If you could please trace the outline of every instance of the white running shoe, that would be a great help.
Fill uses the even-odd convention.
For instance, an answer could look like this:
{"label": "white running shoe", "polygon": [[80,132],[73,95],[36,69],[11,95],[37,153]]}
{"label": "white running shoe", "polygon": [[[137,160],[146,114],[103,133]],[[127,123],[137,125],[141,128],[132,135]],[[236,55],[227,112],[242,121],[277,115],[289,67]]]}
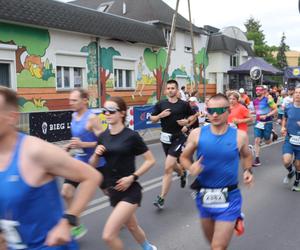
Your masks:
{"label": "white running shoe", "polygon": [[285,184],[291,184],[292,180],[295,175],[295,172],[294,172],[290,174],[289,174],[284,177],[283,182]]}
{"label": "white running shoe", "polygon": [[152,250],[157,250],[157,247],[153,245],[150,244],[150,245],[152,248]]}

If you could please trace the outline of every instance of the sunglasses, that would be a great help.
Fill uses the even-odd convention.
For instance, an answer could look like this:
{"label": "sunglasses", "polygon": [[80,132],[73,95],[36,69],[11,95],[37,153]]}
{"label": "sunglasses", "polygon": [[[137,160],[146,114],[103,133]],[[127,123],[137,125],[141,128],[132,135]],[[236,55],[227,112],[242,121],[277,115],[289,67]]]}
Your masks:
{"label": "sunglasses", "polygon": [[224,113],[228,110],[229,107],[220,107],[218,108],[207,108],[207,112],[211,115],[213,115],[215,113],[218,115],[220,115]]}
{"label": "sunglasses", "polygon": [[120,109],[112,107],[106,107],[108,108],[103,108],[102,110],[102,114],[108,114],[106,113],[110,114],[114,114],[119,111],[120,111]]}

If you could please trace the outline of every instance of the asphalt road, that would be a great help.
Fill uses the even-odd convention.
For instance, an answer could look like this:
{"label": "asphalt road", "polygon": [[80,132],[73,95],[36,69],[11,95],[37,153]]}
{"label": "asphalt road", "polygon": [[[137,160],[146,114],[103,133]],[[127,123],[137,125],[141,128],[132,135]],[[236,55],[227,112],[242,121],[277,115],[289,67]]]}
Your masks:
{"label": "asphalt road", "polygon": [[[299,193],[293,192],[281,182],[286,172],[281,164],[281,141],[269,146],[263,146],[261,154],[262,166],[255,169],[255,185],[251,188],[247,188],[240,184],[243,196],[243,210],[246,216],[245,222],[246,226],[246,233],[241,237],[234,236],[229,249],[238,250],[252,250],[256,249],[263,250],[300,250],[300,244],[299,230],[300,220],[299,212],[300,210]],[[142,207],[138,209],[137,215],[140,225],[145,231],[149,241],[156,245],[159,250],[179,250],[210,249],[204,238],[200,227],[198,214],[189,188],[180,188],[178,179],[175,175],[172,187],[166,201],[165,210],[158,211],[152,204],[153,200],[160,191],[161,185],[161,177],[163,173],[163,163],[165,158],[160,143],[149,145],[157,160],[156,165],[140,180],[144,188]],[[101,238],[102,229],[111,211],[107,199],[99,191],[87,210],[83,213],[81,220],[87,227],[89,231],[87,235],[79,240],[82,250],[103,250],[107,249]],[[141,249],[125,228],[121,232],[121,237],[124,242],[126,250],[132,250]],[[139,165],[139,157],[136,164]]]}

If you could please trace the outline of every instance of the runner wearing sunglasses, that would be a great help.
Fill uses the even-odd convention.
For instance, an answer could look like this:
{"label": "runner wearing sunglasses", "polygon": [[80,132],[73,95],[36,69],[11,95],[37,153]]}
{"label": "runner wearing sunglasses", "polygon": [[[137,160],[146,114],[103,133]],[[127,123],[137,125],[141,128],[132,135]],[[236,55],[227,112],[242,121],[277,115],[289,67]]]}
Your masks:
{"label": "runner wearing sunglasses", "polygon": [[[238,175],[239,159],[242,158],[244,172],[243,177],[244,184],[250,185],[253,180],[251,169],[252,157],[248,147],[248,136],[244,131],[233,128],[228,125],[227,121],[229,113],[229,102],[226,96],[222,94],[218,94],[210,98],[207,104],[207,111],[211,124],[200,128],[194,129],[188,137],[187,144],[182,153],[180,159],[181,163],[185,169],[189,170],[190,174],[197,177],[197,184],[193,186],[197,193],[195,200],[198,208],[204,234],[211,246],[211,249],[227,249],[235,228],[241,231],[242,217],[241,213],[242,199],[240,191],[238,187]],[[197,161],[192,163],[191,158],[197,149]]]}
{"label": "runner wearing sunglasses", "polygon": [[[142,188],[137,181],[139,177],[149,170],[154,165],[155,160],[151,152],[146,145],[143,140],[137,132],[125,127],[127,106],[123,99],[119,97],[111,97],[110,100],[105,102],[103,111],[110,128],[101,134],[98,139],[98,145],[93,155],[90,160],[91,165],[96,166],[101,158],[104,156],[107,162],[106,166],[107,170],[104,176],[104,180],[107,184],[107,191],[111,205],[114,209],[108,218],[104,227],[102,237],[110,249],[124,249],[123,243],[119,237],[119,233],[122,226],[125,225],[143,250],[156,250],[157,248],[148,242],[146,238],[145,233],[138,224],[136,213],[137,208],[141,205],[142,195]],[[135,156],[140,155],[144,156],[144,161],[140,167],[136,170],[135,163]]]}
{"label": "runner wearing sunglasses", "polygon": [[164,205],[165,198],[169,191],[171,186],[173,170],[175,171],[181,176],[181,180],[180,184],[183,189],[186,184],[186,173],[178,162],[179,157],[182,151],[182,148],[186,141],[186,137],[182,131],[184,126],[187,126],[193,119],[194,114],[188,102],[180,100],[177,96],[178,92],[178,83],[174,80],[168,80],[166,87],[166,91],[167,99],[158,102],[155,106],[150,118],[153,123],[161,121],[161,128],[162,128],[160,140],[162,144],[166,157],[165,164],[165,168],[161,192],[153,203],[157,208],[162,209]]}

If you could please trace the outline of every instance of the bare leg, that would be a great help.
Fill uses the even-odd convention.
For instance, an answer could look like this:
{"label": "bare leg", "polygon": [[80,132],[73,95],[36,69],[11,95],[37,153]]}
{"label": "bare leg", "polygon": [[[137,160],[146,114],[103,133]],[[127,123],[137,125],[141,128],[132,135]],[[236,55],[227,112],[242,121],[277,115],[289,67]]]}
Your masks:
{"label": "bare leg", "polygon": [[211,245],[211,249],[214,250],[226,250],[228,247],[233,234],[235,223],[235,222],[220,221],[216,221],[215,224],[214,233]]}
{"label": "bare leg", "polygon": [[255,140],[255,157],[259,157],[260,151],[260,145],[261,139],[258,137],[256,137]]}
{"label": "bare leg", "polygon": [[173,156],[168,155],[165,162],[165,170],[163,178],[161,194],[160,196],[163,198],[165,198],[165,197],[169,191],[171,186],[172,178],[172,174],[175,167],[174,167],[177,163],[177,158]]}
{"label": "bare leg", "polygon": [[138,243],[141,244],[145,242],[146,238],[145,232],[143,230],[138,224],[138,222],[135,214],[134,213],[126,224],[126,226],[133,236]]}
{"label": "bare leg", "polygon": [[119,233],[122,226],[128,222],[133,215],[136,210],[138,206],[137,204],[129,204],[131,203],[120,201],[122,202],[119,202],[110,215],[104,227],[102,237],[105,242],[111,250],[122,250],[124,249],[123,244],[120,238],[119,237]]}
{"label": "bare leg", "polygon": [[206,238],[209,243],[210,244],[211,244],[213,237],[215,225],[215,222],[213,220],[209,219],[202,219],[201,222],[202,227],[204,234]]}
{"label": "bare leg", "polygon": [[67,208],[69,208],[72,201],[74,197],[75,189],[76,188],[72,185],[68,183],[64,183],[62,186],[61,194],[65,201],[66,202]]}

